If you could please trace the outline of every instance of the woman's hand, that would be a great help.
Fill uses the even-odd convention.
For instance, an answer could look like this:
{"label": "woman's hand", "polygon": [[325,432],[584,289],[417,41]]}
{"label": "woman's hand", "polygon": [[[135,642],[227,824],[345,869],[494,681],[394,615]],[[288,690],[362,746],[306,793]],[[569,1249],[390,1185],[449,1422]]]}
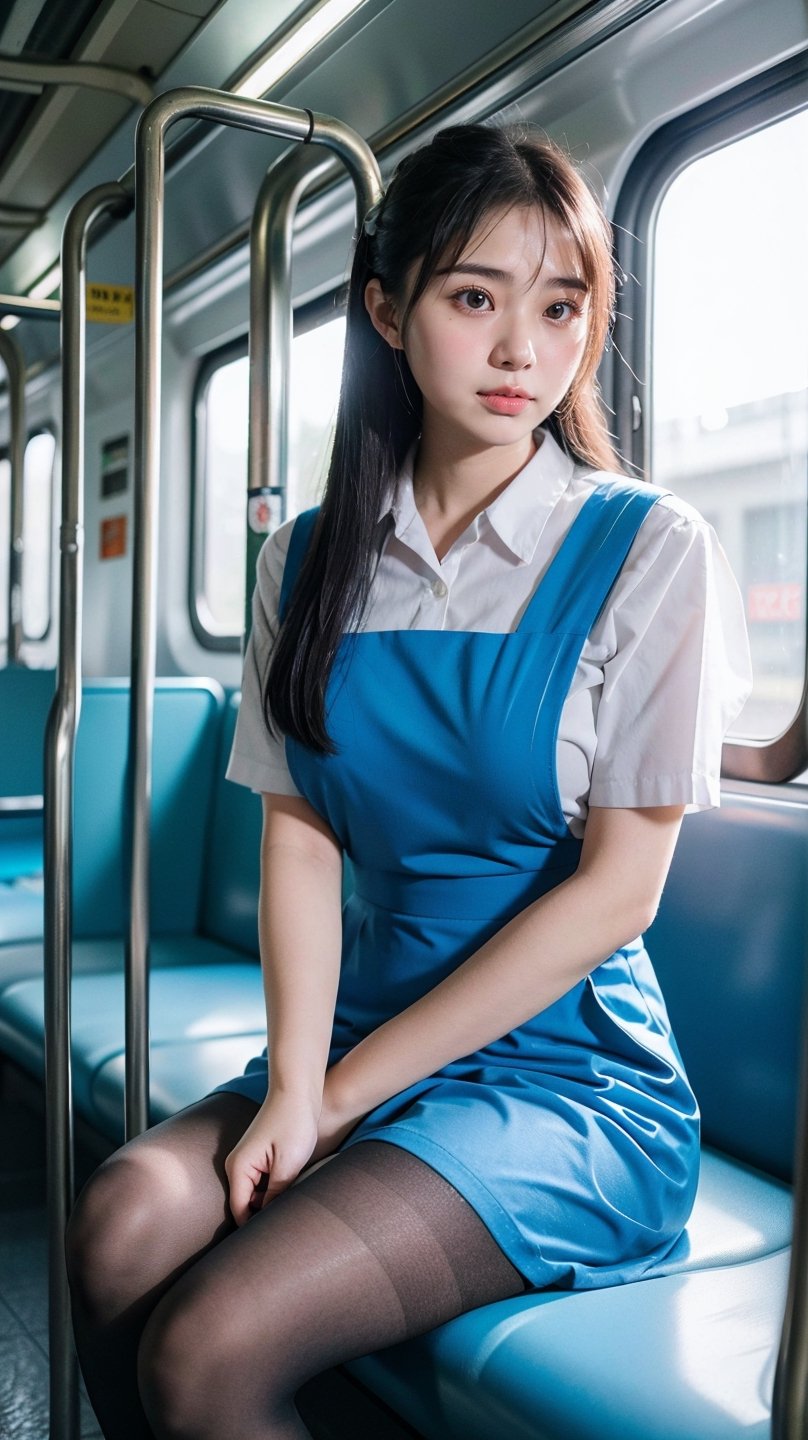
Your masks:
{"label": "woman's hand", "polygon": [[293,1183],[303,1168],[312,1158],[318,1140],[319,1108],[311,1096],[277,1091],[269,1095],[246,1132],[224,1162],[230,1190],[229,1202],[234,1221],[240,1226]]}

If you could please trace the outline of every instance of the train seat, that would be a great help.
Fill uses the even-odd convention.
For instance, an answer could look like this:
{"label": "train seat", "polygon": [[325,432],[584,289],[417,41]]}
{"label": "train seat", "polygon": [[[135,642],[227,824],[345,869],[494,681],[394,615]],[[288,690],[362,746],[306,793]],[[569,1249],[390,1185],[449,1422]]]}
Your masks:
{"label": "train seat", "polygon": [[787,1249],[746,1262],[588,1292],[545,1292],[480,1308],[407,1343],[352,1362],[345,1367],[427,1440],[672,1440],[771,1440],[770,1397],[788,1273]]}
{"label": "train seat", "polygon": [[[152,887],[153,924],[156,934],[187,932],[196,928],[214,765],[219,739],[222,691],[214,682],[183,679],[158,680],[154,700]],[[84,687],[76,747],[73,898],[74,935],[81,937],[124,934],[127,884],[125,861],[127,838],[122,832],[121,816],[127,813],[125,794],[129,713],[129,688],[126,680],[94,680]],[[34,886],[28,893],[17,883],[0,886],[0,945],[36,938],[43,935],[42,894]],[[0,949],[0,976],[5,969]]]}
{"label": "train seat", "polygon": [[15,897],[4,893],[16,877],[41,874],[43,849],[42,814],[44,740],[47,717],[55,686],[54,670],[30,669],[13,663],[0,670],[0,716],[3,722],[0,743],[0,916],[8,900],[10,906]]}
{"label": "train seat", "polygon": [[[43,930],[43,875],[33,867],[41,863],[41,856],[32,851],[24,863],[26,867],[19,874],[0,881],[0,947],[6,944],[41,938]],[[16,860],[21,860],[20,851],[15,851]]]}
{"label": "train seat", "polygon": [[[251,1033],[211,1036],[188,1043],[152,1044],[150,1056],[150,1107],[152,1122],[157,1123],[198,1100],[218,1084],[243,1071],[251,1058],[259,1054],[266,1043],[266,1031],[264,1027]],[[90,1099],[95,1122],[103,1133],[119,1143],[123,1138],[123,1103],[125,1072],[125,1056],[120,1052],[99,1067],[93,1080]]]}
{"label": "train seat", "polygon": [[[182,1107],[240,1068],[265,1042],[265,1009],[257,949],[258,858],[262,808],[255,796],[224,781],[225,758],[230,748],[237,710],[229,705],[223,723],[219,688],[185,682],[161,682],[155,697],[151,914],[156,933],[151,940],[151,1038],[155,1048],[155,1119]],[[73,945],[72,1030],[75,1103],[79,1113],[115,1141],[123,1136],[124,956],[124,840],[115,817],[123,798],[129,689],[118,682],[105,682],[87,689],[79,733],[74,844],[74,913],[77,938]],[[0,1051],[39,1079],[44,1072],[44,999],[42,942],[0,947]],[[93,1098],[96,1073],[106,1069],[105,1104],[97,1110]],[[234,1039],[252,1037],[238,1045],[236,1070],[231,1069]],[[105,741],[103,764],[92,765]]]}
{"label": "train seat", "polygon": [[[347,1363],[346,1370],[428,1440],[536,1440],[694,1440],[767,1440],[774,1359],[785,1296],[804,952],[808,933],[808,904],[804,884],[808,847],[798,808],[787,801],[725,794],[721,810],[687,817],[656,921],[647,936],[686,1064],[701,1102],[705,1144],[699,1192],[693,1217],[664,1277],[591,1292],[544,1292],[476,1310],[410,1342]],[[263,999],[255,956],[260,806],[255,795],[222,779],[236,712],[233,701],[226,707],[203,851],[196,856],[197,900],[184,906],[182,923],[153,943],[151,1095],[155,1120],[174,1112],[240,1069],[263,1045]],[[78,1109],[106,1135],[121,1138],[124,1072],[121,974],[119,944],[91,934],[76,945],[74,1057]],[[2,951],[25,973],[0,988],[0,1047],[41,1074],[42,980],[27,946]],[[608,1417],[598,1401],[609,1394]]]}
{"label": "train seat", "polygon": [[[154,968],[150,978],[150,1033],[155,1047],[170,1041],[184,1048],[179,1063],[183,1065],[190,1045],[210,1038],[255,1033],[265,1009],[260,968],[253,963],[235,963],[224,947],[209,947],[222,953],[218,964],[198,954],[192,964],[182,967]],[[76,1109],[92,1123],[98,1122],[92,1106],[92,1086],[97,1071],[107,1060],[124,1052],[124,974],[108,972],[76,976],[72,988],[73,1081]],[[0,1049],[22,1067],[40,1078],[44,1075],[43,1052],[43,982],[42,977],[13,983],[4,990],[0,1010]]]}
{"label": "train seat", "polygon": [[345,1368],[429,1440],[570,1440],[769,1440],[772,1386],[788,1273],[789,1213],[799,1067],[804,957],[808,940],[808,839],[801,809],[787,800],[725,794],[721,809],[687,817],[648,946],[669,1004],[673,1025],[702,1109],[705,1146],[696,1208],[670,1275],[604,1290],[536,1294],[471,1312],[415,1340],[348,1363]]}

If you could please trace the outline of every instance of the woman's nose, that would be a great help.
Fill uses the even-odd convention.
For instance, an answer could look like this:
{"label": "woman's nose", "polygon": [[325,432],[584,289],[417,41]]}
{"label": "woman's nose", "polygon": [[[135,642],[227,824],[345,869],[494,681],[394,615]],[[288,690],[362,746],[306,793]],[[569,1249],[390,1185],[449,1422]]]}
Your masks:
{"label": "woman's nose", "polygon": [[491,351],[490,363],[496,368],[511,370],[519,370],[535,365],[536,355],[531,336],[528,330],[517,324],[509,325],[500,335]]}

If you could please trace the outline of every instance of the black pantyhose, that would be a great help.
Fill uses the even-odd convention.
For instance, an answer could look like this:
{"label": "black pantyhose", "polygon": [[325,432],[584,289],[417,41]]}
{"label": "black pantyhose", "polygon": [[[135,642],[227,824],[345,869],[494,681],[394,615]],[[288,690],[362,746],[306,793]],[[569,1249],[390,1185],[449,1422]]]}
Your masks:
{"label": "black pantyhose", "polygon": [[470,1205],[427,1164],[391,1143],[367,1141],[345,1150],[309,1173],[236,1232],[228,1218],[222,1161],[255,1112],[243,1097],[224,1095],[211,1098],[133,1142],[103,1167],[83,1195],[72,1226],[69,1246],[77,1340],[88,1389],[108,1440],[221,1440],[247,1435],[257,1440],[306,1440],[309,1434],[292,1399],[305,1380],[337,1363],[417,1335],[467,1310],[524,1291],[525,1285]]}

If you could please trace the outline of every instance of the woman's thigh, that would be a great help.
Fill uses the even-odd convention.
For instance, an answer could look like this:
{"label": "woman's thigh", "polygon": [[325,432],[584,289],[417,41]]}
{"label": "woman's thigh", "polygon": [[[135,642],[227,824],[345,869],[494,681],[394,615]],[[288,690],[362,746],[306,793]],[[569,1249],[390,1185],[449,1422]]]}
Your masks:
{"label": "woman's thigh", "polygon": [[75,1206],[67,1237],[68,1266],[76,1300],[100,1319],[112,1318],[148,1292],[153,1300],[191,1264],[235,1228],[229,1211],[225,1159],[256,1115],[256,1104],[243,1096],[225,1092],[204,1099],[134,1139],[108,1158],[88,1181]]}
{"label": "woman's thigh", "polygon": [[[469,1203],[422,1160],[391,1144],[364,1140],[300,1179],[187,1271],[151,1314],[140,1348],[140,1393],[155,1433],[218,1437],[229,1433],[288,1434],[290,1398],[308,1378],[339,1362],[415,1336],[471,1308],[524,1291],[525,1285]],[[288,1416],[277,1430],[264,1431],[267,1416]]]}

